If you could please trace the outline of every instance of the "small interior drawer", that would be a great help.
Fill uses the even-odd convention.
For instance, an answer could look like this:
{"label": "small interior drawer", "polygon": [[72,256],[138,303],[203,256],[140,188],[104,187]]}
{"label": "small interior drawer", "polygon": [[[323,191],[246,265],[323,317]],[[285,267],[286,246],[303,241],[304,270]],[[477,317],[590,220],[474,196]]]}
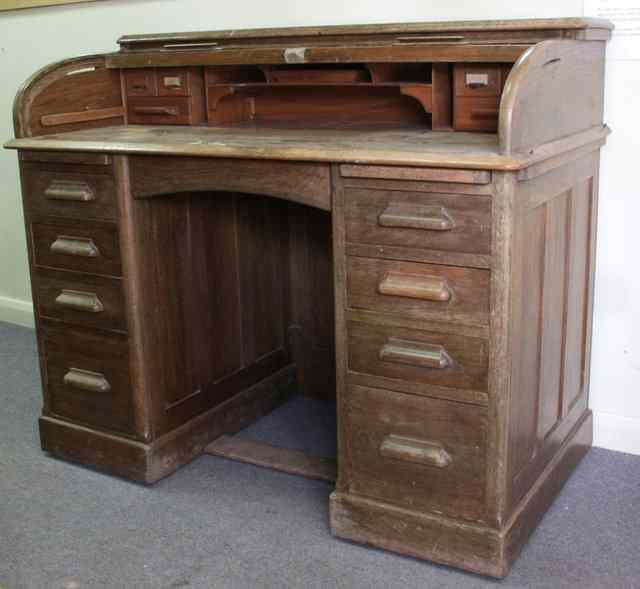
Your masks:
{"label": "small interior drawer", "polygon": [[351,242],[448,251],[489,254],[491,242],[491,201],[489,197],[448,194],[406,192],[348,188],[345,192],[347,241]]}
{"label": "small interior drawer", "polygon": [[454,67],[454,88],[456,97],[463,96],[499,96],[502,90],[502,73],[503,69],[500,64],[456,64]]}
{"label": "small interior drawer", "polygon": [[196,69],[192,68],[160,68],[156,70],[159,96],[190,96],[199,88],[203,88],[203,81],[198,80],[198,74],[201,78],[204,75]]}
{"label": "small interior drawer", "polygon": [[81,166],[58,164],[44,167],[36,163],[22,163],[23,195],[27,214],[90,219],[106,219],[115,220],[117,216],[115,195],[116,191],[113,177],[98,166]]}
{"label": "small interior drawer", "polygon": [[95,327],[112,330],[126,331],[126,323],[122,285],[120,279],[41,268],[33,272],[34,302],[40,316],[52,318],[89,327]]}
{"label": "small interior drawer", "polygon": [[104,275],[120,276],[122,272],[117,225],[110,222],[82,221],[77,223],[53,218],[49,218],[40,222],[31,223],[31,234],[34,265]]}
{"label": "small interior drawer", "polygon": [[408,509],[430,511],[470,520],[482,520],[485,513],[485,496],[487,419],[486,408],[365,387],[350,386],[346,394],[344,425],[348,470],[347,477],[349,492],[395,504]]}
{"label": "small interior drawer", "polygon": [[[488,342],[484,339],[425,331],[421,330],[375,325],[358,322],[349,322],[347,326],[348,340],[348,367],[350,371],[425,385],[424,395],[438,396],[437,391],[430,391],[429,385],[459,389],[487,390],[488,356]],[[455,394],[451,393],[447,398],[455,398]]]}
{"label": "small interior drawer", "polygon": [[98,333],[70,326],[65,326],[45,321],[40,334],[45,365],[44,374],[49,413],[83,424],[133,435],[135,429],[134,408],[129,373],[129,362],[127,337],[117,334]]}
{"label": "small interior drawer", "polygon": [[127,96],[158,96],[158,90],[157,79],[155,69],[150,68],[148,69],[128,69],[123,71],[125,90]]}
{"label": "small interior drawer", "polygon": [[192,108],[192,99],[189,97],[177,96],[164,96],[160,97],[133,97],[128,99],[127,104],[127,112],[128,122],[134,124],[165,125],[190,125],[199,122],[194,115],[194,111]]}
{"label": "small interior drawer", "polygon": [[475,325],[488,325],[490,271],[450,266],[347,256],[347,300],[349,308],[369,310],[421,320],[447,321]]}
{"label": "small interior drawer", "polygon": [[496,132],[499,124],[499,97],[486,97],[456,97],[454,108],[454,129],[461,131],[477,131]]}

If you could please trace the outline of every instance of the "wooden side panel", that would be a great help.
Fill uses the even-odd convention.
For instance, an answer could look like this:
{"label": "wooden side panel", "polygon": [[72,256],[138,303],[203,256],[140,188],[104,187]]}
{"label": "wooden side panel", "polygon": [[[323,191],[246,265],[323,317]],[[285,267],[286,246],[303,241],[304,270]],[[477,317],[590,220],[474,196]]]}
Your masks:
{"label": "wooden side panel", "polygon": [[26,82],[16,97],[14,105],[14,122],[16,137],[26,137],[123,124],[124,114],[119,71],[106,69],[104,56],[97,55],[71,59],[53,64],[42,69]]}
{"label": "wooden side panel", "polygon": [[525,153],[545,143],[602,125],[604,97],[604,74],[605,42],[564,40],[548,40],[537,44],[527,50],[516,63],[507,80],[500,106],[499,130],[500,150],[503,154]]}
{"label": "wooden side panel", "polygon": [[332,235],[331,214],[296,204],[289,204],[291,312],[290,335],[298,370],[299,386],[302,393],[308,396],[325,399],[335,399],[334,305],[333,282]]}
{"label": "wooden side panel", "polygon": [[591,154],[528,182],[521,182],[516,189],[516,199],[512,312],[512,392],[510,426],[509,477],[510,491],[508,505],[513,509],[547,465],[587,407],[587,384],[589,337],[590,333],[594,230],[593,214],[596,201],[597,154]]}

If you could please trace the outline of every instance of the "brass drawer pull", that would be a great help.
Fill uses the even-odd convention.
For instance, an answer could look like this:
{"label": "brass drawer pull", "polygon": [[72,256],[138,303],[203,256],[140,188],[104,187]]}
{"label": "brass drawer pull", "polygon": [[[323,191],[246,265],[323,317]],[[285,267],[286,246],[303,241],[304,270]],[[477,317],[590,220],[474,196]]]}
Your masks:
{"label": "brass drawer pull", "polygon": [[380,349],[379,358],[384,361],[399,363],[440,370],[448,368],[453,362],[443,346],[439,345],[408,341],[395,338],[389,338],[389,341]]}
{"label": "brass drawer pull", "polygon": [[178,116],[179,113],[177,107],[157,106],[141,106],[137,107],[134,107],[134,112],[137,114],[155,115],[159,115]]}
{"label": "brass drawer pull", "polygon": [[46,198],[54,200],[76,201],[81,202],[87,202],[95,200],[95,195],[88,183],[83,181],[61,180],[53,180],[44,192]]}
{"label": "brass drawer pull", "polygon": [[104,307],[96,293],[87,292],[63,289],[59,295],[55,299],[56,304],[77,310],[95,313],[99,313],[103,311]]}
{"label": "brass drawer pull", "polygon": [[451,299],[452,293],[445,279],[433,276],[403,274],[391,272],[390,271],[378,285],[378,292],[383,295],[396,296],[440,302],[446,302]]}
{"label": "brass drawer pull", "polygon": [[434,442],[390,434],[385,437],[380,447],[380,454],[384,457],[440,468],[444,468],[448,466],[452,463],[452,459],[441,444]]}
{"label": "brass drawer pull", "polygon": [[420,205],[409,208],[405,205],[391,203],[378,217],[378,224],[383,227],[398,228],[408,228],[435,231],[449,231],[454,228],[455,224],[449,212],[444,207],[432,206],[422,206]]}
{"label": "brass drawer pull", "polygon": [[100,251],[91,238],[86,238],[67,236],[58,236],[55,241],[51,244],[50,249],[52,253],[69,255],[92,258],[100,256]]}
{"label": "brass drawer pull", "polygon": [[105,393],[111,391],[111,386],[103,374],[75,368],[70,368],[63,378],[64,385],[91,392]]}

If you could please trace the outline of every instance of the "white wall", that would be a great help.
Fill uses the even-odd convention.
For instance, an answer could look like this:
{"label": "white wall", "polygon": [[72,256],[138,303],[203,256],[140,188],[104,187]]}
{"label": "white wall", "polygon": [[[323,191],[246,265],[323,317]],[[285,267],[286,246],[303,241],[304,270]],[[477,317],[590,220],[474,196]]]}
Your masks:
{"label": "white wall", "polygon": [[[528,0],[443,1],[425,0],[363,1],[325,0],[317,3],[298,0],[237,0],[220,2],[200,0],[104,0],[95,3],[0,13],[0,68],[3,84],[0,94],[0,138],[12,137],[11,109],[13,97],[21,82],[37,69],[52,61],[81,54],[116,50],[116,37],[129,33],[279,26],[439,20],[578,16],[583,12],[582,0],[562,0],[535,2]],[[603,153],[602,169],[591,398],[596,417],[596,445],[640,454],[640,272],[636,255],[640,252],[640,197],[635,169],[640,131],[640,112],[636,104],[640,91],[640,62],[608,62],[606,108],[606,121],[615,131]],[[33,324],[15,152],[0,152],[0,236],[0,319],[26,324]]]}

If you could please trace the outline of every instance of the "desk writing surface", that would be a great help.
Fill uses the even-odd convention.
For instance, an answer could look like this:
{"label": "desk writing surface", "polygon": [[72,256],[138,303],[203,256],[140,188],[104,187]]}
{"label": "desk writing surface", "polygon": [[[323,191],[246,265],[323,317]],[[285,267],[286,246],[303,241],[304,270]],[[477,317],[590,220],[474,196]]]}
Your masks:
{"label": "desk writing surface", "polygon": [[231,157],[265,159],[287,159],[336,162],[363,162],[377,164],[418,165],[436,165],[444,167],[495,168],[519,168],[519,162],[514,157],[499,155],[497,134],[442,132],[411,128],[370,128],[320,129],[247,127],[184,127],[135,125],[109,127],[12,140],[7,146],[24,149],[146,154],[166,154],[210,157]]}

